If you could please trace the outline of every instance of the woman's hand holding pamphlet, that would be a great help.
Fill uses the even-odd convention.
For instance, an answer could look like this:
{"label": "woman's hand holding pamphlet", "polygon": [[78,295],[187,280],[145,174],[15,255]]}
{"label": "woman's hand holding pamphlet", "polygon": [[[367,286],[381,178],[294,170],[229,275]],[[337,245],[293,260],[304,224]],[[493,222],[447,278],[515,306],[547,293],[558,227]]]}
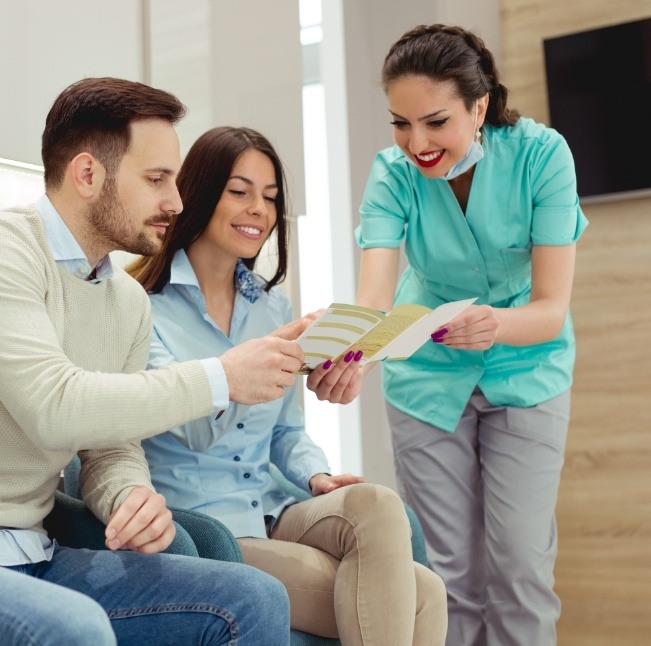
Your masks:
{"label": "woman's hand holding pamphlet", "polygon": [[334,363],[349,350],[364,351],[360,365],[376,361],[407,359],[429,339],[432,332],[453,319],[473,303],[476,298],[442,304],[433,310],[419,304],[400,304],[387,313],[377,310],[350,304],[332,303],[297,339],[305,354],[305,361],[300,372],[308,372],[330,358]]}

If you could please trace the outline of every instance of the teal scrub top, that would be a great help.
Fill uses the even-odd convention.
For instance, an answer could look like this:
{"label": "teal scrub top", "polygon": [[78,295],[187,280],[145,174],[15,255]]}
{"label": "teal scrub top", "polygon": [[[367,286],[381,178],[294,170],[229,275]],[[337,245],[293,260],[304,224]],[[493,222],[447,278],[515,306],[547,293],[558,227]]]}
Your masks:
{"label": "teal scrub top", "polygon": [[[381,151],[374,160],[360,210],[361,222],[355,233],[360,248],[396,248],[404,241],[408,265],[398,284],[394,303],[418,303],[433,308],[445,302],[476,297],[478,303],[505,309],[529,303],[531,286],[531,250],[533,245],[570,245],[578,239],[588,223],[579,206],[573,158],[564,138],[555,131],[522,116],[514,126],[495,127],[485,123],[482,134],[484,156],[476,165],[465,216],[447,181],[425,177],[397,146]],[[383,362],[383,385],[385,397],[396,408],[420,420],[450,432],[454,430],[476,385],[493,405],[531,407],[570,389],[575,356],[575,343],[570,313],[558,337],[548,342],[522,347],[497,344],[485,351],[459,350],[428,342],[408,360]]]}

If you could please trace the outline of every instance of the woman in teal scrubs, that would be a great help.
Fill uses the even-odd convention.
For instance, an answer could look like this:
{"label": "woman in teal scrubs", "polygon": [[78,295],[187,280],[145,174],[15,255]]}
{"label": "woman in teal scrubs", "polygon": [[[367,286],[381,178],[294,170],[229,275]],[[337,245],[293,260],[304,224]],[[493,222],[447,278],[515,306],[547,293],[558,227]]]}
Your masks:
{"label": "woman in teal scrubs", "polygon": [[[432,340],[408,360],[383,364],[383,386],[388,406],[398,479],[406,502],[415,509],[426,531],[430,566],[444,578],[448,592],[449,629],[447,643],[453,646],[484,644],[528,646],[554,644],[560,603],[553,591],[553,568],[557,549],[554,514],[568,424],[575,345],[569,308],[575,261],[575,244],[587,224],[578,203],[573,158],[562,135],[507,108],[507,94],[490,53],[478,36],[455,26],[420,26],[403,35],[390,49],[381,71],[396,145],[379,153],[374,160],[361,208],[361,223],[355,234],[362,251],[358,303],[387,311],[396,303],[419,303],[433,308],[448,301],[477,297],[476,304],[432,336]],[[409,265],[398,282],[399,248],[403,240]]]}

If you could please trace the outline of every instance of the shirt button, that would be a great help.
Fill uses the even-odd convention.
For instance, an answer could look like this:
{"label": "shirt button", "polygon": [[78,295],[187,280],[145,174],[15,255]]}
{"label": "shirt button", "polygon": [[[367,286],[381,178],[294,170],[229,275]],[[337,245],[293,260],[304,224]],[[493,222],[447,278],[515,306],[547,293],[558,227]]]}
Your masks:
{"label": "shirt button", "polygon": [[234,461],[239,461],[241,460],[240,456],[236,456],[232,459],[234,459]]}
{"label": "shirt button", "polygon": [[246,479],[250,478],[251,473],[245,473],[244,472],[243,477]]}
{"label": "shirt button", "polygon": [[237,428],[240,429],[244,428],[244,424],[240,422],[240,423],[237,424]]}
{"label": "shirt button", "polygon": [[474,267],[473,270],[473,272],[478,273],[479,273],[480,269],[478,267]]}
{"label": "shirt button", "polygon": [[251,502],[252,507],[257,507],[258,505],[258,501],[255,501],[255,500]]}

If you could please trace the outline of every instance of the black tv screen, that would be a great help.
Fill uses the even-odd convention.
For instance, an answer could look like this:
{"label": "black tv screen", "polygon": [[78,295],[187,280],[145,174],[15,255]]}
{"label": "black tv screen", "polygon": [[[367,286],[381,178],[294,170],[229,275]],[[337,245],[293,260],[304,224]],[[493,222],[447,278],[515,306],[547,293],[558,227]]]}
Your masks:
{"label": "black tv screen", "polygon": [[651,194],[651,18],[546,39],[543,43],[547,82],[550,124],[565,137],[573,153],[576,165],[578,192],[582,198],[625,198]]}

